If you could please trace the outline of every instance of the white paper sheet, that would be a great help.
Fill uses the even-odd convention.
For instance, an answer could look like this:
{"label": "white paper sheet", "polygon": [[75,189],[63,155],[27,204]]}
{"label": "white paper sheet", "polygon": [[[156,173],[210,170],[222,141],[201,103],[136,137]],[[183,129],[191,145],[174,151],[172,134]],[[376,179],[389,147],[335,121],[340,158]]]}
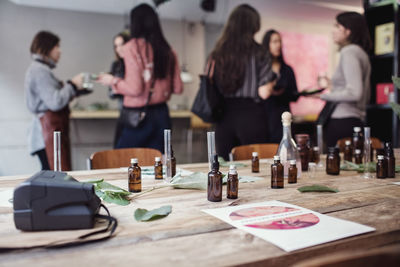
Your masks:
{"label": "white paper sheet", "polygon": [[298,206],[278,201],[269,201],[265,202],[244,205],[213,209],[208,209],[203,211],[224,221],[239,229],[241,229],[269,242],[270,242],[286,251],[292,251],[324,243],[352,236],[374,231],[374,228],[356,223],[327,216]]}
{"label": "white paper sheet", "polygon": [[5,189],[0,191],[0,207],[13,207],[13,205],[9,200],[13,198],[13,189]]}

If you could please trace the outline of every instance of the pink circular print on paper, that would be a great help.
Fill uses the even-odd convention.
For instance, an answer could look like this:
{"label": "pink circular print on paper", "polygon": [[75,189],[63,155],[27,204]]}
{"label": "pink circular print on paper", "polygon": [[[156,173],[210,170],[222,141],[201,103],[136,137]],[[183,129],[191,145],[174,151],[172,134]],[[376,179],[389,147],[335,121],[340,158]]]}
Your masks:
{"label": "pink circular print on paper", "polygon": [[[319,219],[315,214],[309,213],[285,218],[283,219],[279,219],[253,223],[245,225],[245,226],[254,228],[276,230],[280,230],[297,229],[309,227],[319,223]],[[231,220],[240,220],[248,218],[263,216],[268,215],[284,213],[288,212],[297,211],[298,209],[293,208],[289,207],[273,206],[268,206],[264,207],[260,207],[248,208],[240,210],[233,212],[229,215]]]}

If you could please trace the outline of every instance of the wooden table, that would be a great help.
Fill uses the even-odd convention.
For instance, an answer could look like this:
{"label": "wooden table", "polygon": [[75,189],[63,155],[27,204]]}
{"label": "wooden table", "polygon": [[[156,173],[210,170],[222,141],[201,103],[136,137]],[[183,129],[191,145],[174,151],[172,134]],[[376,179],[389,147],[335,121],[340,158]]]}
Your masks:
{"label": "wooden table", "polygon": [[[226,199],[226,189],[224,185],[223,201],[218,203],[207,202],[205,191],[164,188],[155,190],[134,199],[129,206],[119,206],[106,203],[112,213],[119,221],[117,236],[105,242],[73,248],[57,250],[41,250],[0,254],[0,265],[25,266],[39,265],[46,266],[152,266],[159,264],[166,266],[210,266],[243,265],[250,264],[254,266],[286,266],[311,257],[342,251],[348,251],[360,249],[364,250],[400,242],[400,186],[391,183],[400,181],[399,175],[394,179],[364,179],[354,172],[341,172],[341,176],[328,176],[322,171],[317,171],[317,178],[311,179],[304,173],[297,184],[285,184],[285,190],[270,190],[269,164],[262,163],[260,177],[266,177],[262,181],[240,184],[239,199],[235,201]],[[336,241],[288,253],[270,243],[253,236],[202,212],[203,209],[223,207],[240,204],[268,201],[277,200],[301,206],[327,215],[360,223],[376,228],[375,232]],[[35,245],[77,236],[89,230],[41,232],[27,233],[18,231],[14,227],[11,208],[0,207],[0,246]],[[123,188],[127,188],[127,173],[120,169],[71,172],[72,176],[80,180],[98,178],[102,178]],[[132,216],[136,208],[153,209],[168,204],[172,205],[172,213],[166,218],[151,222],[136,222]],[[301,193],[295,189],[300,186],[314,183],[322,184],[340,189],[340,193]],[[0,190],[14,187],[29,176],[0,177]],[[194,171],[207,171],[208,164],[179,165],[179,167]],[[151,179],[144,179],[142,183],[144,191],[159,183]],[[249,167],[242,167],[237,169],[240,175],[251,175]],[[228,168],[221,168],[225,173]]]}

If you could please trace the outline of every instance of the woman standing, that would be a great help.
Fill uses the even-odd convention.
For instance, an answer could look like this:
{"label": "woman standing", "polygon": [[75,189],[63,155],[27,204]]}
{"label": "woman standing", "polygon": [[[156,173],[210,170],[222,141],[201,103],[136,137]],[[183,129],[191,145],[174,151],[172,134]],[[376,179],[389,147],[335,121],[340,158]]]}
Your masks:
{"label": "woman standing", "polygon": [[363,126],[366,113],[366,106],[369,100],[370,94],[370,78],[371,68],[368,53],[371,47],[371,42],[365,18],[361,14],[354,12],[345,12],[337,15],[333,33],[333,39],[335,43],[339,45],[340,53],[340,60],[335,72],[331,80],[331,88],[329,93],[318,96],[323,100],[334,103],[334,108],[325,126],[326,140],[328,146],[335,146],[338,139],[352,136],[353,126]]}
{"label": "woman standing", "polygon": [[[117,144],[117,148],[140,147],[149,147],[163,151],[163,130],[171,128],[171,122],[167,105],[166,103],[169,99],[172,93],[180,94],[183,90],[178,61],[175,53],[166,40],[162,32],[158,17],[154,10],[147,4],[141,4],[133,9],[130,14],[131,22],[131,40],[124,45],[123,50],[123,57],[125,65],[125,77],[121,78],[108,74],[104,74],[100,75],[99,80],[103,85],[111,86],[114,92],[124,96],[123,105],[123,111],[124,117],[122,133]],[[132,120],[128,120],[141,112],[145,112],[144,120],[137,125],[131,124]]]}
{"label": "woman standing", "polygon": [[[125,67],[123,59],[123,47],[125,43],[129,41],[129,37],[127,33],[121,32],[115,36],[113,41],[114,45],[114,51],[116,59],[111,66],[110,72],[113,76],[118,77],[123,79],[125,75]],[[116,147],[117,143],[121,135],[123,126],[122,121],[120,116],[117,121],[116,131],[115,133],[114,140],[113,144],[115,149]],[[117,94],[114,93],[111,87],[109,89],[109,95],[111,99],[117,99],[119,103],[119,109],[121,113],[123,105],[123,95]]]}
{"label": "woman standing", "polygon": [[282,42],[280,34],[272,29],[265,33],[262,43],[264,49],[272,60],[272,69],[279,77],[270,98],[265,101],[265,106],[267,117],[266,121],[268,124],[268,142],[273,143],[280,143],[282,136],[282,129],[281,116],[283,112],[288,111],[290,112],[290,108],[289,103],[292,102],[297,101],[298,98],[296,80],[293,69],[285,62],[282,52]]}
{"label": "woman standing", "polygon": [[217,87],[223,96],[223,116],[216,125],[216,146],[218,155],[227,159],[231,149],[235,146],[256,143],[266,143],[268,134],[264,108],[262,103],[262,99],[267,99],[271,94],[276,76],[272,71],[270,61],[260,45],[254,39],[254,34],[260,30],[260,17],[257,11],[246,3],[235,8],[230,15],[220,38],[210,56],[210,60],[215,62],[215,70],[213,76]]}
{"label": "woman standing", "polygon": [[67,171],[71,170],[71,162],[69,132],[69,103],[75,96],[79,95],[79,92],[82,87],[82,76],[80,73],[70,80],[68,80],[65,84],[54,76],[52,69],[54,69],[61,56],[60,41],[59,37],[52,33],[45,31],[37,33],[32,42],[30,50],[32,55],[33,60],[26,73],[25,82],[26,101],[29,110],[40,119],[47,158],[51,169],[54,169],[53,148],[53,131],[61,131],[61,166],[63,171]]}

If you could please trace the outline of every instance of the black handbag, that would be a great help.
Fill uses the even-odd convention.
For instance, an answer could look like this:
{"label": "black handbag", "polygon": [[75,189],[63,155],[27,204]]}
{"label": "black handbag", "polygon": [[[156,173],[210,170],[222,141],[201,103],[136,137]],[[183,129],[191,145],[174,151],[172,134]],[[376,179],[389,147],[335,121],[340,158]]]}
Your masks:
{"label": "black handbag", "polygon": [[329,120],[337,105],[337,103],[335,102],[326,101],[324,108],[321,111],[319,115],[317,120],[317,124],[320,124],[324,126],[327,124]]}
{"label": "black handbag", "polygon": [[200,75],[200,86],[191,109],[191,111],[199,117],[205,122],[210,123],[216,123],[221,119],[223,110],[222,103],[223,105],[223,97],[216,86],[213,80],[215,61],[209,61],[206,70],[206,74]]}

